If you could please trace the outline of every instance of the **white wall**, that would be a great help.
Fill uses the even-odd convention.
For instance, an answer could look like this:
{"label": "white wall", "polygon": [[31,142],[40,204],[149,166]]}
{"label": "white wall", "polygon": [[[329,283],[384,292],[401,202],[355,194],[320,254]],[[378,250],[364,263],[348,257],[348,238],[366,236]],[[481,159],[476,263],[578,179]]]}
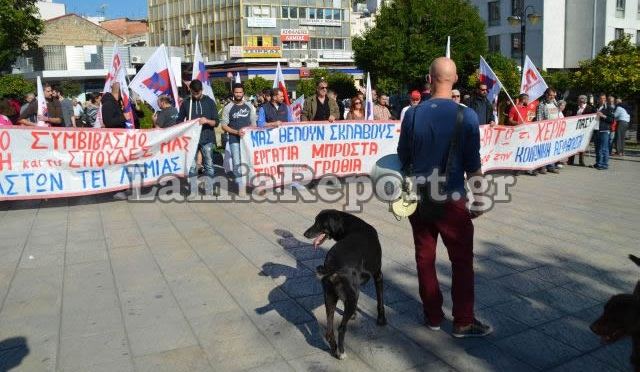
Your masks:
{"label": "white wall", "polygon": [[47,20],[61,16],[66,14],[65,5],[61,4],[54,3],[50,1],[38,1],[36,4],[40,14],[40,16],[43,20]]}
{"label": "white wall", "polygon": [[542,68],[565,68],[565,50],[564,46],[565,40],[565,14],[566,7],[564,1],[552,0],[544,0],[544,5],[542,24],[543,22],[543,45]]}

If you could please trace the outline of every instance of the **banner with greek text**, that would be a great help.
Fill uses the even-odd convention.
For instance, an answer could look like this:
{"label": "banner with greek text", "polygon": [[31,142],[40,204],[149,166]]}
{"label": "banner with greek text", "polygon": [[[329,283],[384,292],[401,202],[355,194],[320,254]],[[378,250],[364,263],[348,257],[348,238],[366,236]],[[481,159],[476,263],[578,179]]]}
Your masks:
{"label": "banner with greek text", "polygon": [[593,114],[529,123],[513,127],[509,126],[500,126],[492,127],[486,124],[480,127],[481,153],[482,167],[483,171],[496,170],[533,170],[545,165],[561,161],[587,148],[594,128],[598,122],[597,116]]}
{"label": "banner with greek text", "polygon": [[[248,168],[249,181],[257,175],[272,177],[276,185],[288,183],[284,174],[287,170],[301,174],[304,179],[313,179],[328,174],[339,176],[370,173],[377,160],[383,156],[396,152],[400,129],[400,121],[378,122],[341,122],[332,123],[324,122],[309,122],[284,125],[277,128],[261,130],[257,129],[249,130],[242,138],[242,161]],[[296,168],[283,166],[301,166]]]}
{"label": "banner with greek text", "polygon": [[146,185],[155,184],[162,175],[186,176],[195,156],[201,128],[195,120],[165,129],[146,130],[4,127],[0,128],[0,200],[52,198],[85,195],[128,189],[132,183]]}
{"label": "banner with greek text", "polygon": [[[363,122],[309,123],[290,124],[271,129],[250,129],[242,139],[242,163],[248,167],[248,180],[259,175],[270,177],[277,186],[292,180],[283,174],[287,171],[300,174],[303,179],[318,178],[328,174],[339,176],[370,173],[379,158],[396,153],[400,130],[400,121],[376,122]],[[480,127],[482,171],[497,170],[532,170],[548,164],[563,160],[587,148],[593,129],[598,120],[595,114],[554,120],[529,123],[513,127],[484,125]]]}

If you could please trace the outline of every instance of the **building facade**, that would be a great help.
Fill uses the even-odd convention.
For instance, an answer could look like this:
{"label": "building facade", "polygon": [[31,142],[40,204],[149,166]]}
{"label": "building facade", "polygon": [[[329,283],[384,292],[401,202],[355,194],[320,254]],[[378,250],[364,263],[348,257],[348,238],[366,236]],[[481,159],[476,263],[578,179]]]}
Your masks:
{"label": "building facade", "polygon": [[593,58],[608,42],[626,35],[630,35],[632,42],[640,43],[640,0],[471,0],[487,25],[488,44],[490,52],[498,52],[519,62],[522,51],[520,24],[512,25],[507,18],[511,16],[517,16],[523,4],[529,14],[534,12],[542,17],[536,25],[526,19],[525,52],[539,68],[550,69],[577,68],[579,61]]}
{"label": "building facade", "polygon": [[55,3],[51,0],[45,0],[41,1],[37,1],[36,4],[41,20],[47,20],[59,17],[66,14],[66,9],[64,4]]}
{"label": "building facade", "polygon": [[267,59],[277,60],[295,66],[315,67],[328,63],[352,63],[352,55],[350,33],[350,0],[216,0],[212,1],[200,0],[149,0],[149,45],[156,46],[163,44],[183,47],[187,61],[191,56],[196,35],[199,35],[201,52],[207,62],[249,63]]}
{"label": "building facade", "polygon": [[124,39],[124,45],[139,46],[147,46],[148,40],[148,22],[145,20],[132,20],[128,18],[117,18],[115,19],[107,20],[100,22],[100,26],[121,37]]}

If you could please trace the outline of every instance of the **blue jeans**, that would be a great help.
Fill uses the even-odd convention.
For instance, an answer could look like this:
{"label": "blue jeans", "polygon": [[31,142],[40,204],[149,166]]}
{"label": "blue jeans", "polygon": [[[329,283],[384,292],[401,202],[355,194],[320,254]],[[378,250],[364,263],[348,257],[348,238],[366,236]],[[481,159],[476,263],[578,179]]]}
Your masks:
{"label": "blue jeans", "polygon": [[196,156],[192,165],[189,171],[189,177],[197,176],[197,151],[201,151],[202,155],[204,171],[205,175],[210,177],[214,177],[214,173],[212,153],[214,144],[212,143],[207,143],[205,144],[199,144],[196,152]]}
{"label": "blue jeans", "polygon": [[598,131],[595,144],[596,146],[596,162],[595,166],[602,168],[608,168],[609,152],[609,141],[610,131]]}
{"label": "blue jeans", "polygon": [[238,184],[242,184],[243,179],[242,174],[242,170],[241,163],[242,165],[241,149],[239,141],[234,143],[229,143],[232,159],[232,170],[234,177],[235,182]]}

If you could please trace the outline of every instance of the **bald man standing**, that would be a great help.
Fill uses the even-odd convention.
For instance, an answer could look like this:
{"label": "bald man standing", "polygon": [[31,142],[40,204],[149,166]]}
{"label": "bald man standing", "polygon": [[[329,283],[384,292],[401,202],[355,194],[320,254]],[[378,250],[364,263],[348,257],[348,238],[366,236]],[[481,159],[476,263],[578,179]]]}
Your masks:
{"label": "bald man standing", "polygon": [[[434,60],[431,66],[429,79],[432,87],[432,98],[420,105],[410,108],[403,119],[398,147],[398,154],[403,166],[416,176],[423,176],[437,184],[433,185],[428,181],[418,189],[421,197],[418,211],[409,217],[413,232],[420,293],[426,324],[431,330],[439,330],[444,317],[442,308],[443,300],[436,273],[435,263],[438,235],[442,236],[452,265],[452,292],[454,325],[452,335],[456,337],[482,337],[492,332],[491,327],[480,322],[474,316],[473,227],[472,219],[482,214],[479,201],[484,195],[476,194],[469,210],[466,205],[465,177],[481,176],[479,122],[477,114],[471,109],[452,101],[452,88],[458,79],[455,62],[445,57]],[[434,173],[446,177],[446,181],[440,182],[430,177]]]}

